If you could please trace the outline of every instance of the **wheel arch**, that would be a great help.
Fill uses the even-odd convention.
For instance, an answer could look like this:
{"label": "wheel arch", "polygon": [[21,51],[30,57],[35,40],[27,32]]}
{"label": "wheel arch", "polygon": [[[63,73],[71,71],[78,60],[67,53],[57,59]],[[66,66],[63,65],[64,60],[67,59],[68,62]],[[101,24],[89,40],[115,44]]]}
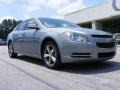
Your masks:
{"label": "wheel arch", "polygon": [[[42,42],[41,46],[40,47],[40,53],[42,58],[42,56],[43,48],[46,42],[49,41],[53,41],[56,45],[58,48],[60,54],[60,51],[59,46],[56,40],[51,37],[46,37]],[[61,57],[61,54],[60,55]]]}
{"label": "wheel arch", "polygon": [[10,41],[11,43],[12,41],[10,38],[7,43],[9,46]]}

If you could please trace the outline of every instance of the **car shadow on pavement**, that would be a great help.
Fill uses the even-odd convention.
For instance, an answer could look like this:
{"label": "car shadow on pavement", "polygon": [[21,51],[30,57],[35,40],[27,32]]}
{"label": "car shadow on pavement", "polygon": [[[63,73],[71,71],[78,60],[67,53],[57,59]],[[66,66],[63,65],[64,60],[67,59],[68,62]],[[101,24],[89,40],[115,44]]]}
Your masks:
{"label": "car shadow on pavement", "polygon": [[[62,67],[56,71],[63,72],[71,73],[78,74],[96,74],[105,73],[112,72],[120,70],[120,62],[112,61],[107,61],[105,62],[96,62],[92,63],[94,62],[84,63],[74,63],[62,64]],[[17,59],[20,60],[30,63],[31,63],[45,67],[44,66],[44,64],[42,60],[38,59],[25,56],[18,56]]]}
{"label": "car shadow on pavement", "polygon": [[19,60],[20,60],[30,63],[42,66],[44,66],[44,64],[42,60],[30,57],[21,55],[16,58]]}
{"label": "car shadow on pavement", "polygon": [[72,73],[79,74],[96,74],[105,73],[112,72],[120,70],[120,62],[112,61],[108,61],[104,62],[96,62],[92,63],[94,62],[84,63],[78,63],[64,64],[62,69],[59,71]]}

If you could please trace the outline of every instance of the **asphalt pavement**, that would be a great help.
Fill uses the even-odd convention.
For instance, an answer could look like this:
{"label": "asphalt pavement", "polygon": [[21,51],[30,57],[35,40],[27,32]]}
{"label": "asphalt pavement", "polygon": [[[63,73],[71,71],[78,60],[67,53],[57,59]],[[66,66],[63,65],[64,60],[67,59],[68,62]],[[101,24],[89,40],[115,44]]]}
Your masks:
{"label": "asphalt pavement", "polygon": [[0,90],[120,90],[120,48],[119,46],[117,50],[117,54],[115,57],[109,61],[101,63],[79,63],[63,64],[63,67],[59,70],[53,70],[46,68],[41,60],[24,56],[21,55],[14,59],[9,58],[6,46],[0,46]]}

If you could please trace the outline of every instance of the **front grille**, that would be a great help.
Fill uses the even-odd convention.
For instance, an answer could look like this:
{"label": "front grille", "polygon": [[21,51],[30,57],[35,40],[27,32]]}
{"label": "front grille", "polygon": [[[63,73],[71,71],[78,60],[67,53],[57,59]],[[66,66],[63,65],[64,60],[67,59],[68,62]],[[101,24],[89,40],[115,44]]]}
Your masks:
{"label": "front grille", "polygon": [[98,53],[98,58],[102,58],[113,57],[115,54],[115,52],[108,52],[106,53]]}
{"label": "front grille", "polygon": [[110,42],[112,43],[96,43],[96,45],[100,48],[111,48],[115,47],[115,42]]}
{"label": "front grille", "polygon": [[91,35],[92,37],[99,38],[113,38],[113,36],[111,35]]}
{"label": "front grille", "polygon": [[71,57],[74,58],[90,58],[90,53],[72,53]]}

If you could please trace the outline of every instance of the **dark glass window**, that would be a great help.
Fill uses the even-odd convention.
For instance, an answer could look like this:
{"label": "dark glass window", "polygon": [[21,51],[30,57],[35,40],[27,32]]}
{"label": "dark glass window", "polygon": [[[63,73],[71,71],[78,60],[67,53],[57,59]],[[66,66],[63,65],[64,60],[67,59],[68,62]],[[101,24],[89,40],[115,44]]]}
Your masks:
{"label": "dark glass window", "polygon": [[28,30],[30,29],[26,28],[31,24],[35,25],[36,27],[37,25],[34,19],[32,19],[28,21],[26,26],[25,29]]}
{"label": "dark glass window", "polygon": [[25,28],[27,24],[26,22],[23,22],[19,24],[16,28],[17,31],[21,30],[25,30]]}
{"label": "dark glass window", "polygon": [[41,18],[39,19],[44,26],[48,28],[81,28],[79,26],[73,23],[67,21],[55,19],[43,18]]}

